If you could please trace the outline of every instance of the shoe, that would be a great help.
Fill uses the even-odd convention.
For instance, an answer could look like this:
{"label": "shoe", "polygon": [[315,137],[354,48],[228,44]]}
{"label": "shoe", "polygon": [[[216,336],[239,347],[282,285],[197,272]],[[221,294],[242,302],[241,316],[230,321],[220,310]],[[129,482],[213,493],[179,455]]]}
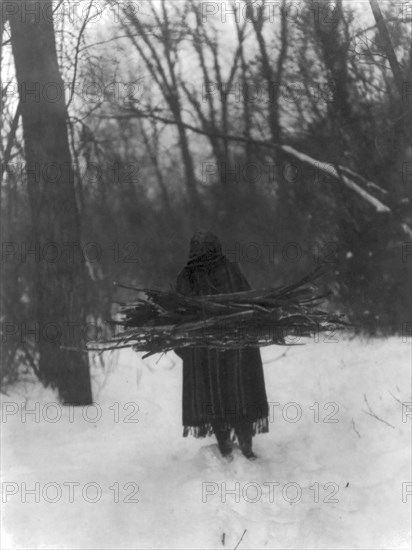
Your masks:
{"label": "shoe", "polygon": [[252,426],[249,422],[243,421],[236,424],[235,431],[237,436],[239,447],[242,453],[247,459],[251,460],[255,460],[257,457],[252,450],[252,445],[253,433]]}
{"label": "shoe", "polygon": [[232,444],[230,439],[226,439],[226,440],[218,442],[218,445],[221,455],[225,458],[232,455]]}
{"label": "shoe", "polygon": [[252,447],[252,438],[250,437],[244,439],[242,438],[239,439],[239,446],[242,453],[247,459],[251,460],[255,460],[258,456],[253,452]]}
{"label": "shoe", "polygon": [[251,436],[245,437],[240,437],[238,438],[239,442],[239,446],[242,453],[247,459],[251,460],[255,460],[257,457],[253,451],[252,448],[252,438]]}
{"label": "shoe", "polygon": [[234,459],[232,452],[230,452],[226,454],[222,454],[222,458],[227,462],[232,462]]}
{"label": "shoe", "polygon": [[230,429],[224,426],[220,423],[216,423],[213,425],[213,430],[215,434],[217,441],[220,453],[224,457],[231,454],[233,446],[230,435]]}
{"label": "shoe", "polygon": [[250,449],[251,450],[246,451],[242,451],[243,454],[247,459],[252,461],[257,459],[258,458],[256,454]]}

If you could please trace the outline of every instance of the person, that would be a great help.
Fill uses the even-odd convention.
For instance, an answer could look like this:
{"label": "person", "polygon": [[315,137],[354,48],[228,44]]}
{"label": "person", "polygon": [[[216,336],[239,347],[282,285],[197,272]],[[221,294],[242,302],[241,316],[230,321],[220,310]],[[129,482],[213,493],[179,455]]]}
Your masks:
{"label": "person", "polygon": [[[204,347],[175,349],[175,351],[183,360],[183,436],[191,435],[199,437],[215,434],[221,455],[231,460],[233,445],[236,438],[243,455],[250,459],[256,458],[252,448],[252,438],[255,434],[268,432],[268,408],[262,363],[259,349],[252,347],[225,351]],[[198,232],[191,238],[188,262],[176,279],[176,292],[191,296],[227,293],[249,290],[250,286],[237,264],[228,260],[223,254],[221,243],[215,235],[209,232]]]}

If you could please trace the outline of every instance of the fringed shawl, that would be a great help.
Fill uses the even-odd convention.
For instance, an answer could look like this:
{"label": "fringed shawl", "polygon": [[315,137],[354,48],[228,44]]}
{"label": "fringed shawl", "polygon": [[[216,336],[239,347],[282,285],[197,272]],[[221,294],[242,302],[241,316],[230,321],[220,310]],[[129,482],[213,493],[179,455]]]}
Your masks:
{"label": "fringed shawl", "polygon": [[[175,350],[183,358],[183,414],[184,436],[190,434],[196,437],[204,437],[213,433],[212,423],[218,421],[228,427],[234,427],[238,422],[247,420],[252,423],[254,433],[268,432],[268,406],[265,388],[263,369],[259,350],[255,348],[248,348],[226,351],[199,347],[191,349]],[[251,289],[237,264],[229,262],[221,252],[220,243],[213,252],[209,246],[207,254],[191,254],[188,263],[177,278],[176,290],[187,295],[201,295],[234,292]]]}

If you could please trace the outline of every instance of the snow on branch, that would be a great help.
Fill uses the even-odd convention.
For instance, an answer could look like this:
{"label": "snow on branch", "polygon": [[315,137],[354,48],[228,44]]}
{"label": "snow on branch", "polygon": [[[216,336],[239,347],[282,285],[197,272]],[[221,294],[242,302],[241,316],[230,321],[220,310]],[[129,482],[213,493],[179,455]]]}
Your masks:
{"label": "snow on branch", "polygon": [[410,237],[408,238],[412,238],[412,231],[410,227],[407,224],[403,223],[402,226],[403,231]]}
{"label": "snow on branch", "polygon": [[[375,183],[367,180],[364,177],[348,168],[338,165],[336,169],[333,164],[319,161],[286,145],[280,145],[271,141],[262,140],[250,137],[234,135],[227,133],[216,132],[199,128],[185,122],[172,119],[156,114],[160,109],[144,111],[135,108],[123,115],[101,115],[97,118],[151,118],[167,125],[172,125],[179,126],[200,135],[222,139],[229,141],[248,143],[259,146],[282,151],[303,163],[308,164],[337,179],[371,205],[377,213],[393,213],[391,209],[374,196],[361,187],[357,182],[363,183],[368,188],[378,192],[382,195],[388,195],[387,191],[379,186]],[[412,230],[406,223],[400,224],[401,231],[411,238],[412,234]]]}
{"label": "snow on branch", "polygon": [[[346,175],[338,172],[338,171],[332,164],[328,163],[320,162],[303,153],[299,152],[290,146],[281,146],[281,150],[287,154],[292,156],[301,162],[315,167],[325,173],[341,181],[349,188],[368,202],[380,213],[391,212],[390,208],[366,191]],[[344,170],[347,174],[348,171]]]}

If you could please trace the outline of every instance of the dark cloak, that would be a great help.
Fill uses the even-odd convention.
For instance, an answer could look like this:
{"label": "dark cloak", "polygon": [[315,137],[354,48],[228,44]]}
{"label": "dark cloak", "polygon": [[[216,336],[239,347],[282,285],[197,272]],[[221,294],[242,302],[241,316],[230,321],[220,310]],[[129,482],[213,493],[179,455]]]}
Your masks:
{"label": "dark cloak", "polygon": [[[253,434],[268,432],[268,406],[265,388],[263,369],[259,348],[247,348],[225,351],[201,347],[175,350],[183,360],[183,413],[184,437],[190,433],[196,437],[203,437],[213,433],[212,424],[217,423],[229,429],[245,421],[252,424]],[[198,295],[228,293],[249,290],[250,286],[237,264],[231,262],[223,255],[219,239],[210,233],[198,233],[192,238],[188,263],[178,276],[176,286],[178,292],[188,295]]]}

